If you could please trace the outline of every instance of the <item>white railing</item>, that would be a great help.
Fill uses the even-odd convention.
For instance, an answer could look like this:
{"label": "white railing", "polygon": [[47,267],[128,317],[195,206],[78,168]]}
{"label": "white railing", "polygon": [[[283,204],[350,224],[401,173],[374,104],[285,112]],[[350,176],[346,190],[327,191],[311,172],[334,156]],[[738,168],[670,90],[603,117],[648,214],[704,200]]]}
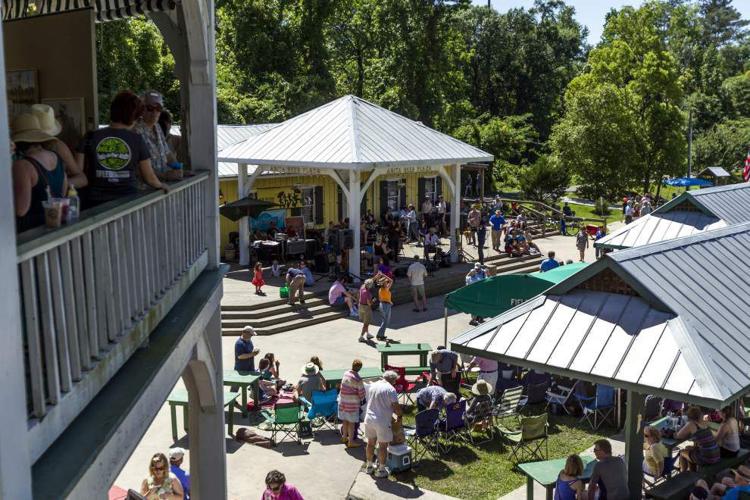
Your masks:
{"label": "white railing", "polygon": [[[24,332],[29,421],[38,423],[69,399],[71,403],[57,420],[55,434],[59,434],[61,424],[70,421],[96,394],[149,334],[196,275],[196,267],[205,267],[207,246],[205,221],[208,174],[202,173],[172,185],[169,193],[151,192],[122,203],[112,202],[85,212],[78,223],[55,230],[40,228],[18,235],[18,263]],[[75,397],[71,397],[79,385],[86,385]]]}

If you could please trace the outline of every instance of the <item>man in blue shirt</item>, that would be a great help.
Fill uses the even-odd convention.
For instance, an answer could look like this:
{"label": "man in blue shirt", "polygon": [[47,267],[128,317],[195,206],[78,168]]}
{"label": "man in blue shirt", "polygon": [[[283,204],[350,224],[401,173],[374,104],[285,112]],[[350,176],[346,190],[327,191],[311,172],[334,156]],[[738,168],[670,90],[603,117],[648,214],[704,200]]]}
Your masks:
{"label": "man in blue shirt", "polygon": [[315,280],[312,271],[306,266],[306,262],[304,260],[300,262],[299,267],[302,271],[305,277],[305,286],[314,286]]}
{"label": "man in blue shirt", "polygon": [[184,470],[181,467],[183,461],[185,450],[180,447],[169,449],[170,472],[175,475],[181,484],[184,492],[184,500],[190,500],[190,475]]}
{"label": "man in blue shirt", "polygon": [[455,402],[456,398],[454,394],[448,392],[442,387],[438,385],[430,385],[419,390],[416,394],[416,402],[418,411],[435,408],[440,409],[445,405],[449,405]]}
{"label": "man in blue shirt", "polygon": [[545,272],[553,269],[558,267],[559,263],[555,259],[555,252],[551,250],[548,254],[548,258],[543,261],[540,266],[540,271]]}
{"label": "man in blue shirt", "polygon": [[446,391],[455,394],[458,398],[459,394],[460,377],[458,374],[458,354],[445,348],[445,346],[438,346],[437,350],[432,352],[430,360],[430,368],[433,383],[439,383]]}
{"label": "man in blue shirt", "polygon": [[255,371],[254,358],[260,351],[259,349],[255,348],[251,339],[251,338],[257,334],[251,326],[245,326],[241,335],[237,340],[235,344],[235,360],[234,369],[239,372],[250,372]]}
{"label": "man in blue shirt", "polygon": [[501,211],[497,209],[494,214],[488,219],[492,227],[491,233],[492,247],[494,250],[499,251],[502,243],[502,231],[506,221]]}

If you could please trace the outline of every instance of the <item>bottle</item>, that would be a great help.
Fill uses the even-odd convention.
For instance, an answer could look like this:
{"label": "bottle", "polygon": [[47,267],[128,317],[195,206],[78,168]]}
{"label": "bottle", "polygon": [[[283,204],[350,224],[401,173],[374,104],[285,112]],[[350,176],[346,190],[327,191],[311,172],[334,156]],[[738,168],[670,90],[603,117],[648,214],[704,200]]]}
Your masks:
{"label": "bottle", "polygon": [[77,191],[72,184],[68,192],[69,205],[67,213],[67,218],[66,222],[69,224],[77,222],[79,220],[80,212],[80,199],[78,195]]}

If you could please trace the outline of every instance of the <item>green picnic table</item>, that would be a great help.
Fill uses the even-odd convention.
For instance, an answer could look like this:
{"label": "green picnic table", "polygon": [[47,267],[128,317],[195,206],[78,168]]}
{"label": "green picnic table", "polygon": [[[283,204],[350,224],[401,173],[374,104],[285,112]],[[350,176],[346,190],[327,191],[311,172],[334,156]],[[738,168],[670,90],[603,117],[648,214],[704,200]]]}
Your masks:
{"label": "green picnic table", "polygon": [[[184,389],[175,389],[170,395],[167,400],[170,406],[171,425],[173,441],[177,441],[177,419],[176,410],[177,406],[183,407],[183,419],[184,429],[187,433],[188,427],[188,392]],[[233,406],[239,394],[235,392],[223,392],[223,407],[229,407],[229,418],[228,423],[229,431],[229,435],[233,435],[233,414],[234,416]]]}
{"label": "green picnic table", "polygon": [[[340,384],[344,374],[349,369],[332,369],[328,370],[323,370],[319,373],[325,378],[328,389],[335,388]],[[377,378],[382,376],[383,372],[380,368],[374,367],[362,367],[359,372],[360,377],[363,379]]]}
{"label": "green picnic table", "polygon": [[252,386],[252,392],[255,412],[260,410],[260,393],[259,384],[260,374],[256,372],[238,372],[235,370],[225,370],[223,373],[223,385],[232,388],[240,387],[241,391],[241,405],[240,410],[243,416],[247,416],[247,389]]}
{"label": "green picnic table", "polygon": [[419,355],[420,361],[419,362],[420,366],[428,366],[427,355],[432,349],[431,344],[423,343],[410,344],[396,343],[390,344],[390,345],[379,343],[377,349],[381,356],[381,369],[385,371],[385,366],[389,364],[388,362],[389,356]]}
{"label": "green picnic table", "polygon": [[[554,488],[560,471],[565,467],[566,458],[560,458],[551,460],[519,464],[518,467],[527,477],[527,500],[533,500],[534,481],[538,483],[546,489],[546,500],[552,500]],[[590,479],[596,459],[592,456],[581,456],[584,466],[584,473],[578,478],[585,483]]]}

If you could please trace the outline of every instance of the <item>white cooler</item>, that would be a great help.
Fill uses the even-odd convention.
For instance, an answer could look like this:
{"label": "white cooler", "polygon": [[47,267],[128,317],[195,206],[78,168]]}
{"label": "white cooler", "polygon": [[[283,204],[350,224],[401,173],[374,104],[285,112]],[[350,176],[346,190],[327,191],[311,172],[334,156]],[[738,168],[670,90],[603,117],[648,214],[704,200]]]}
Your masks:
{"label": "white cooler", "polygon": [[387,451],[386,465],[392,473],[405,471],[411,469],[412,461],[412,449],[406,444],[400,444],[396,445],[389,445]]}

